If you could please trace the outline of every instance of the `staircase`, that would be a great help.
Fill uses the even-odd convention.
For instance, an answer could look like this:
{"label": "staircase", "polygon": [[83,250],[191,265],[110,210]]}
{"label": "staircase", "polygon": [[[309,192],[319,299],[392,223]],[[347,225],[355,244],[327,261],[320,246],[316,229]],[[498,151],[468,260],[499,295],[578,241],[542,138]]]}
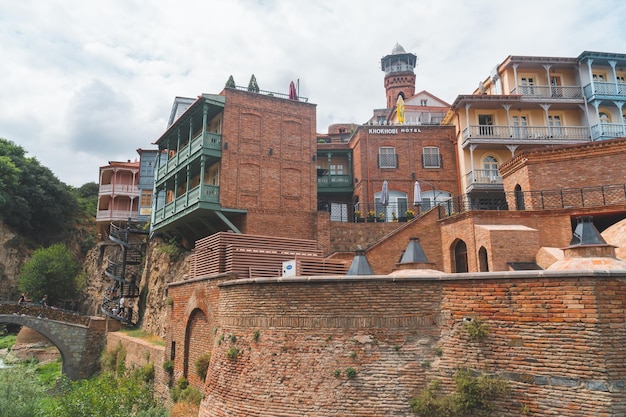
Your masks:
{"label": "staircase", "polygon": [[105,276],[111,281],[105,292],[101,308],[101,312],[106,316],[131,326],[135,325],[138,314],[134,314],[134,309],[137,305],[137,300],[140,294],[138,283],[140,276],[136,266],[141,265],[144,254],[144,241],[141,236],[149,234],[147,230],[129,222],[113,222],[110,226],[109,239],[118,245],[116,252],[107,258],[107,266],[105,270]]}

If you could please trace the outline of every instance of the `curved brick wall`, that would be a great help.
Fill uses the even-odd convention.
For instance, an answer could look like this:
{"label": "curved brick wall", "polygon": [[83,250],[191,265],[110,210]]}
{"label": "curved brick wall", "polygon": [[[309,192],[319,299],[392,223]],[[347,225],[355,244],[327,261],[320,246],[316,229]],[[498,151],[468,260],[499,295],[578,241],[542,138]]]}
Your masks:
{"label": "curved brick wall", "polygon": [[[626,328],[626,271],[590,271],[566,272],[535,271],[499,273],[443,275],[441,279],[375,277],[303,278],[232,281],[225,279],[200,279],[170,287],[170,295],[179,303],[189,291],[211,295],[207,308],[216,322],[215,333],[194,342],[212,350],[212,358],[204,388],[205,396],[199,417],[238,416],[410,416],[409,400],[434,378],[442,379],[444,388],[451,388],[451,378],[457,368],[468,367],[481,372],[498,373],[508,380],[512,392],[498,407],[503,416],[519,416],[523,404],[535,415],[583,416],[596,415],[619,415],[626,411]],[[471,342],[463,330],[463,318],[478,316],[488,324],[490,333],[483,342]],[[185,323],[185,317],[172,317],[172,342],[185,335],[176,323]],[[346,377],[346,368],[354,368],[358,374],[352,380]],[[229,358],[226,353],[233,348],[240,350],[236,358]],[[442,351],[441,357],[434,354],[437,347]]]}

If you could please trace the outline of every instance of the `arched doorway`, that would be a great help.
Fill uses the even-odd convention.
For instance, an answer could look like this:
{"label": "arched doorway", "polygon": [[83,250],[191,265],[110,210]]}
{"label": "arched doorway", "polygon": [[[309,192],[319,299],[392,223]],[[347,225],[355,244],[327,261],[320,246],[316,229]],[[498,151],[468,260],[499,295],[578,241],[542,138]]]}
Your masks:
{"label": "arched doorway", "polygon": [[[201,349],[199,347],[211,346],[213,344],[206,344],[207,338],[208,337],[213,334],[210,330],[208,322],[203,311],[197,308],[190,313],[189,320],[188,319],[185,337],[184,356],[183,364],[184,362],[183,376],[189,380],[198,379],[198,376],[194,374],[190,375],[189,370],[189,364],[194,364],[201,354],[206,353]],[[204,383],[204,381],[199,382]]]}
{"label": "arched doorway", "polygon": [[482,245],[478,252],[479,264],[479,271],[482,272],[489,272],[489,269],[487,252],[486,248]]}
{"label": "arched doorway", "polygon": [[457,273],[461,273],[468,272],[468,265],[467,248],[466,243],[462,240],[457,240],[453,247],[454,270],[453,272]]}

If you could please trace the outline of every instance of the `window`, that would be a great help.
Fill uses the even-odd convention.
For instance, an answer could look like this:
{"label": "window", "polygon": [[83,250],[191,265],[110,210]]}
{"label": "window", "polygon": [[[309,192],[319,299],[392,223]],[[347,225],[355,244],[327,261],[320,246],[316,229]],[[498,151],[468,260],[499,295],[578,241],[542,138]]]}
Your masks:
{"label": "window", "polygon": [[421,99],[420,102],[420,106],[426,107],[428,104],[428,100],[426,99]]}
{"label": "window", "polygon": [[559,76],[551,76],[550,79],[551,87],[551,91],[552,97],[561,98],[563,97],[563,92],[561,86],[561,77]]}
{"label": "window", "polygon": [[601,73],[603,74],[597,73],[593,73],[592,78],[593,76],[593,81],[597,81],[602,82],[606,81],[606,77],[605,74]]}
{"label": "window", "polygon": [[600,123],[605,124],[611,123],[611,121],[610,117],[607,113],[603,112],[601,112],[599,113]]}
{"label": "window", "polygon": [[152,194],[152,190],[144,190],[142,191],[141,200],[141,207],[150,207],[151,205]]}
{"label": "window", "polygon": [[391,147],[380,147],[379,150],[379,168],[397,168],[397,157],[395,153],[395,148]]}
{"label": "window", "polygon": [[523,77],[521,78],[522,90],[522,94],[525,95],[534,95],[534,89],[533,87],[535,83],[534,82],[534,78],[530,77]]}
{"label": "window", "polygon": [[512,119],[513,119],[514,133],[514,137],[519,138],[525,138],[529,135],[527,127],[528,125],[527,116],[513,116]]}
{"label": "window", "polygon": [[493,115],[481,114],[478,115],[479,129],[479,134],[481,135],[492,136],[493,134]]}
{"label": "window", "polygon": [[548,115],[548,120],[550,128],[550,135],[553,137],[563,137],[561,118],[559,115]]}
{"label": "window", "polygon": [[499,175],[497,159],[492,156],[488,156],[483,159],[484,174],[487,179],[491,182],[495,182],[499,179]]}
{"label": "window", "polygon": [[441,166],[440,156],[439,152],[439,148],[435,147],[424,147],[423,150],[423,168],[440,168]]}

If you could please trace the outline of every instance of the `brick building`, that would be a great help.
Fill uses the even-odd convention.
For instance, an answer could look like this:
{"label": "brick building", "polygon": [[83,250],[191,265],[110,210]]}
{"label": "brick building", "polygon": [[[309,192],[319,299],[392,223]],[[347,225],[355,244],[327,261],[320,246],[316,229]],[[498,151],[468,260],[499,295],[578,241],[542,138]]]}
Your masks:
{"label": "brick building", "polygon": [[[218,231],[229,231],[262,235],[299,236],[309,239],[317,238],[316,224],[315,135],[316,118],[315,107],[304,99],[289,99],[276,93],[249,92],[227,87],[218,95],[203,94],[191,103],[175,101],[176,109],[182,104],[184,112],[175,118],[164,134],[156,142],[162,155],[158,162],[156,178],[156,205],[152,220],[152,232],[181,236],[185,245],[191,248],[196,240]],[[172,109],[173,115],[182,111]]]}

